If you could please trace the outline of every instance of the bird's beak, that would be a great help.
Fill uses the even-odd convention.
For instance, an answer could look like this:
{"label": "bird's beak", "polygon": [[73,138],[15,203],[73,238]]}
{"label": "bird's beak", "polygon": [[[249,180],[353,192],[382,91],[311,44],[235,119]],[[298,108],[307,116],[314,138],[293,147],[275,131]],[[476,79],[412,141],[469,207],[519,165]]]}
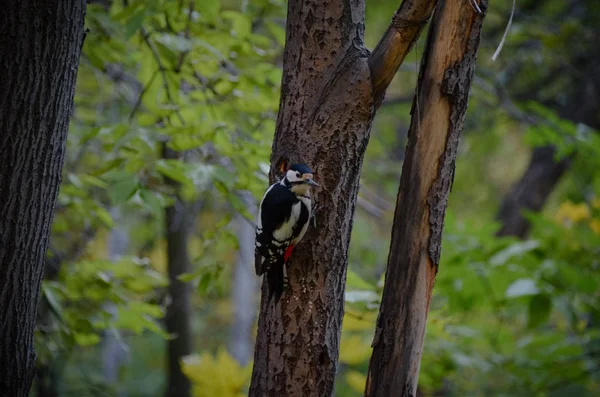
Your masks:
{"label": "bird's beak", "polygon": [[312,179],[305,179],[305,182],[309,185],[316,187],[317,187],[321,186]]}

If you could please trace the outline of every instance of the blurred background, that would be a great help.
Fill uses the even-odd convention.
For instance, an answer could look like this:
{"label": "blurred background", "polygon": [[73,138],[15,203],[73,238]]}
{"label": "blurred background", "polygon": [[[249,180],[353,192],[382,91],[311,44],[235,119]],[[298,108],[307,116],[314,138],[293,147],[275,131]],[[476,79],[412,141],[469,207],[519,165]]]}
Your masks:
{"label": "blurred background", "polygon": [[[254,218],[258,201],[268,184],[267,171],[278,106],[286,10],[284,0],[97,0],[88,5],[86,25],[89,30],[82,54],[61,190],[50,243],[36,335],[38,374],[31,396],[45,397],[126,396],[130,397],[163,396],[167,387],[190,379],[193,397],[240,397],[246,395],[251,372],[260,284],[253,267]],[[420,396],[598,396],[600,389],[600,2],[593,0],[519,0],[503,48],[495,61],[491,59],[503,36],[514,4],[507,0],[490,2],[445,224],[442,257],[429,316],[419,382]],[[362,396],[388,251],[391,227],[416,79],[425,39],[424,33],[397,75],[376,118],[364,164],[350,250],[346,302],[336,397]],[[399,4],[399,0],[368,0],[366,15],[366,43],[373,49]],[[183,376],[169,363],[183,355]]]}

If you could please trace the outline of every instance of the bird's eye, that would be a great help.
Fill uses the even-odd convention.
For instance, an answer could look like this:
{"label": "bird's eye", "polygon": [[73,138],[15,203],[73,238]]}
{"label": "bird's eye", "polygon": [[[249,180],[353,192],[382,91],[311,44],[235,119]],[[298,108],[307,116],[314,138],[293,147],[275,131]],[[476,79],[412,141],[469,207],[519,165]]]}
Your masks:
{"label": "bird's eye", "polygon": [[301,175],[298,171],[296,174],[297,179],[298,178],[302,177],[301,176]]}

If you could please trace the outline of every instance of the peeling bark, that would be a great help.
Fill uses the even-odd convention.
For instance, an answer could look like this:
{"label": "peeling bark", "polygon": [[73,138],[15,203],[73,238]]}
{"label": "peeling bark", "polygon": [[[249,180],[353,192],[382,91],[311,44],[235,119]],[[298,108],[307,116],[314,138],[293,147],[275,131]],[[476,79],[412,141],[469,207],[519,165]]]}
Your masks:
{"label": "peeling bark", "polygon": [[[382,301],[373,343],[373,352],[370,364],[365,393],[366,397],[401,396],[414,397],[416,392],[428,310],[440,258],[442,233],[448,197],[453,182],[456,157],[460,135],[463,129],[470,87],[473,76],[484,16],[475,13],[467,0],[440,0],[434,14],[421,67],[416,98],[413,103],[411,124],[396,207],[388,265]],[[483,0],[478,4],[485,13],[487,1]]]}
{"label": "peeling bark", "polygon": [[84,36],[85,2],[80,0],[40,1],[23,0],[4,2],[0,18],[0,277],[0,390],[3,396],[24,397],[28,395],[35,373],[34,331],[39,294],[50,230],[61,177],[70,112],[72,107],[76,77]]}
{"label": "peeling bark", "polygon": [[[273,146],[271,180],[275,179],[277,166],[283,162],[304,162],[310,165],[321,188],[316,191],[313,201],[317,204],[316,227],[311,227],[295,251],[288,266],[289,288],[278,303],[268,302],[268,284],[263,283],[262,294],[250,397],[284,396],[323,397],[332,395],[338,359],[349,243],[361,167],[374,115],[383,98],[385,89],[421,30],[423,22],[429,17],[435,1],[404,1],[392,25],[372,55],[363,46],[364,19],[364,0],[336,0],[325,2],[314,0],[289,0],[280,107]],[[402,27],[396,22],[402,18],[408,28]],[[394,56],[386,57],[388,49]]]}

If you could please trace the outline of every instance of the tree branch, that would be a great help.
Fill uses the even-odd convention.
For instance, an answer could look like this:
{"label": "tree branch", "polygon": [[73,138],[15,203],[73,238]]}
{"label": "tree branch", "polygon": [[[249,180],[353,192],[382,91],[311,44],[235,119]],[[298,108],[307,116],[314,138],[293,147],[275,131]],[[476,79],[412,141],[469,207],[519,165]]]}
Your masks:
{"label": "tree branch", "polygon": [[373,342],[373,350],[365,390],[365,397],[385,397],[390,396],[415,397],[427,317],[441,253],[442,234],[448,197],[453,183],[455,165],[460,135],[463,130],[470,88],[474,72],[484,14],[488,1],[480,0],[479,7],[484,13],[474,12],[471,4],[464,0],[441,0],[436,9],[430,28],[419,76],[417,93],[413,105],[412,116],[396,207],[384,289]]}
{"label": "tree branch", "polygon": [[386,90],[409,51],[418,38],[423,28],[428,21],[437,3],[437,0],[405,0],[395,14],[389,27],[369,57],[369,64],[373,88],[373,92],[376,102],[380,102],[382,100]]}

